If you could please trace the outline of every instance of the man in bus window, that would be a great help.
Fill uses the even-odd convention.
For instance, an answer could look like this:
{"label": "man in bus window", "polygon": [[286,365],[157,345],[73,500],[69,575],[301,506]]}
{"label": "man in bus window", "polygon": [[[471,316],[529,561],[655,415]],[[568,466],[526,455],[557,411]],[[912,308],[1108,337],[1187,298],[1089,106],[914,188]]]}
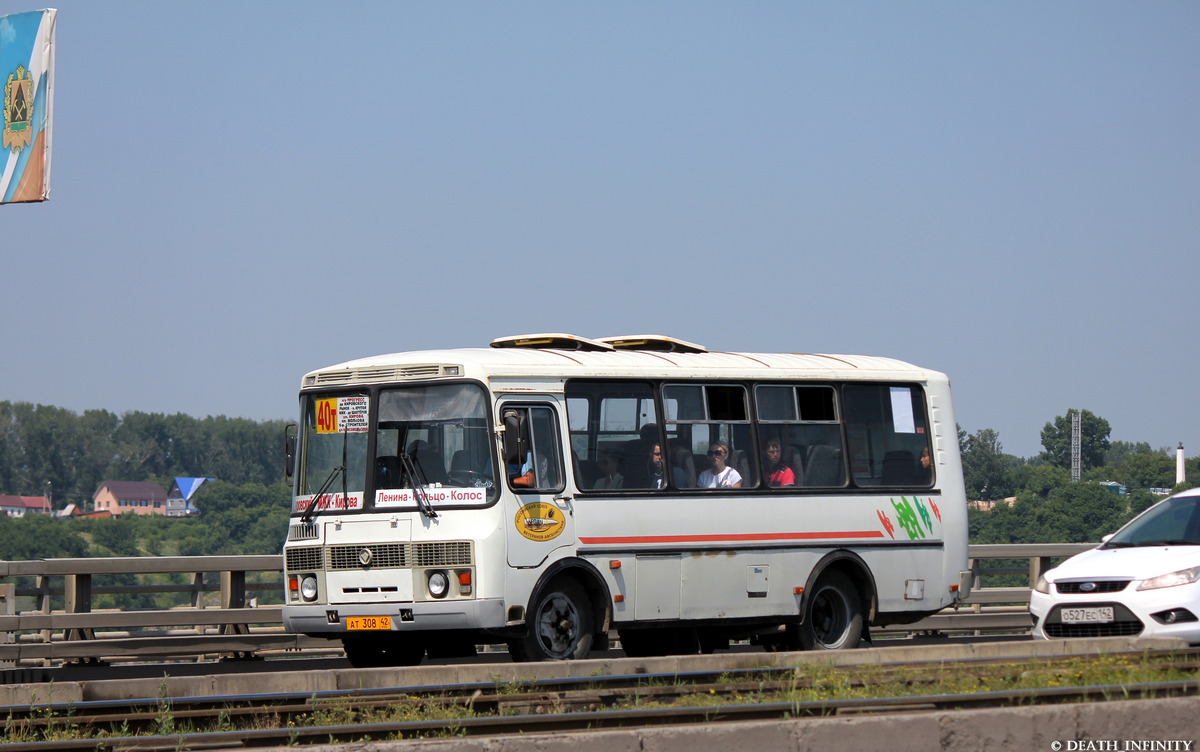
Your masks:
{"label": "man in bus window", "polygon": [[[663,449],[661,444],[655,443],[651,445],[647,461],[647,473],[649,480],[649,486],[654,489],[662,489],[666,487],[665,472],[667,464]],[[672,483],[678,488],[687,487],[686,475],[682,468],[671,464]]]}
{"label": "man in bus window", "polygon": [[783,487],[795,485],[795,475],[793,470],[782,461],[782,449],[781,442],[778,438],[774,437],[768,440],[765,449],[766,461],[764,474],[770,487]]}
{"label": "man in bus window", "polygon": [[727,444],[720,442],[711,444],[708,455],[711,465],[710,469],[703,471],[698,478],[698,485],[702,488],[742,488],[742,478],[738,471],[726,465],[729,455],[729,448]]}

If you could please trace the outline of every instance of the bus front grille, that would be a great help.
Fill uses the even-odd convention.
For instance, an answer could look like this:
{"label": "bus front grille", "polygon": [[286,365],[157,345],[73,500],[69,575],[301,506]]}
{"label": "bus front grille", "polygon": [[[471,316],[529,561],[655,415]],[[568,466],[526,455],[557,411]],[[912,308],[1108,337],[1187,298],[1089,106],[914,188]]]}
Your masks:
{"label": "bus front grille", "polygon": [[438,542],[353,544],[332,545],[325,548],[293,548],[287,550],[287,567],[289,571],[320,569],[323,561],[330,571],[419,567],[453,567],[474,565],[472,543],[468,541]]}
{"label": "bus front grille", "polygon": [[319,570],[323,568],[323,549],[319,547],[306,547],[304,548],[289,548],[286,552],[286,569],[290,572]]}
{"label": "bus front grille", "polygon": [[396,543],[387,544],[369,544],[339,545],[329,547],[329,570],[342,570],[364,568],[401,568],[407,566],[410,558],[407,551],[408,544]]}
{"label": "bus front grille", "polygon": [[316,523],[297,523],[290,526],[288,532],[288,540],[313,540],[319,537],[318,529]]}
{"label": "bus front grille", "polygon": [[413,552],[414,566],[421,567],[435,567],[468,566],[472,564],[471,543],[466,541],[451,542],[413,543]]}

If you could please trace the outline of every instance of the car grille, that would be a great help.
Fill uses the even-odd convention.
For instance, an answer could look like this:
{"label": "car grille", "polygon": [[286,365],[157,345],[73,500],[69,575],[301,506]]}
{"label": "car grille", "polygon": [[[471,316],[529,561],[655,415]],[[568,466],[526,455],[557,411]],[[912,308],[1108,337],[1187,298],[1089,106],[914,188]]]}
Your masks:
{"label": "car grille", "polygon": [[1143,625],[1141,621],[1135,619],[1104,624],[1078,624],[1048,623],[1044,624],[1044,630],[1047,635],[1054,638],[1099,637],[1135,636],[1143,631]]}
{"label": "car grille", "polygon": [[[468,541],[394,543],[337,545],[326,547],[289,548],[286,552],[286,567],[289,572],[318,570],[326,568],[332,571],[370,568],[377,569],[416,567],[448,567],[473,565],[473,554],[472,543]],[[364,550],[370,551],[370,557],[361,557]],[[361,558],[369,558],[369,563],[364,566]]]}
{"label": "car grille", "polygon": [[[1131,580],[1088,580],[1086,581],[1060,581],[1055,583],[1057,592],[1064,594],[1097,594],[1119,592],[1127,587]],[[1094,585],[1094,588],[1083,590],[1085,584]]]}

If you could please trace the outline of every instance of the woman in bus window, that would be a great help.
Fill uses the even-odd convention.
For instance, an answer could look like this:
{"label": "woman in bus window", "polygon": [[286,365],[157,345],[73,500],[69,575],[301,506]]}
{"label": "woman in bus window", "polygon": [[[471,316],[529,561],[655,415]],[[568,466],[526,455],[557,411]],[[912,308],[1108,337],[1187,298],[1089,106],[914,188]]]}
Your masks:
{"label": "woman in bus window", "polygon": [[598,465],[604,475],[592,487],[597,490],[604,490],[619,489],[623,487],[624,478],[619,471],[619,460],[615,454],[606,451],[599,454]]}
{"label": "woman in bus window", "polygon": [[711,464],[710,469],[703,471],[698,478],[698,485],[702,488],[740,488],[742,484],[742,478],[738,471],[726,465],[729,454],[729,448],[727,444],[721,442],[711,444],[708,453]]}

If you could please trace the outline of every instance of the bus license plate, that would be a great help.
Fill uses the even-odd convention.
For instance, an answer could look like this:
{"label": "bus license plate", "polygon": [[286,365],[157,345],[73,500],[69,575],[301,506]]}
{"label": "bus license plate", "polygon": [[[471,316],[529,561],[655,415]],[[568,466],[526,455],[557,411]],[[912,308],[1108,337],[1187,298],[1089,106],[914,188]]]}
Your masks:
{"label": "bus license plate", "polygon": [[1111,623],[1114,619],[1114,607],[1088,607],[1086,608],[1063,608],[1060,613],[1062,623],[1084,624],[1089,623]]}
{"label": "bus license plate", "polygon": [[347,630],[391,630],[391,616],[368,616],[366,617],[346,617],[346,626]]}

